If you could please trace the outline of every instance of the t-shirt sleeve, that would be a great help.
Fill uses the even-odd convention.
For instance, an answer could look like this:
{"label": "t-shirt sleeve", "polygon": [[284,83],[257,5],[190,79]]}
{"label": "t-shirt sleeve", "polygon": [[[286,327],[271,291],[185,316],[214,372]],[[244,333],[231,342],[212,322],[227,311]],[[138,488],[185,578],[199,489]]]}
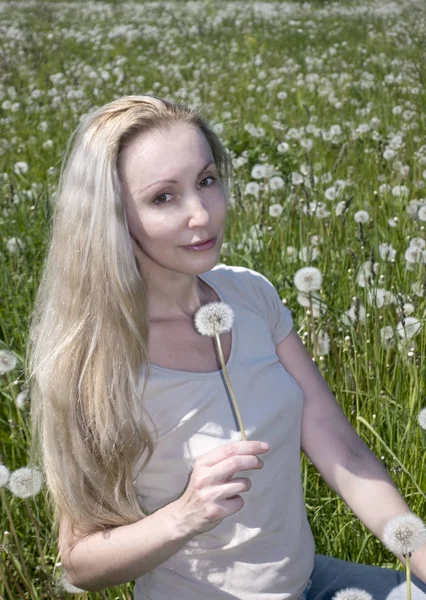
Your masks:
{"label": "t-shirt sleeve", "polygon": [[289,334],[293,326],[293,321],[292,314],[289,308],[283,304],[275,287],[263,274],[253,271],[257,277],[257,286],[264,302],[265,306],[265,316],[269,324],[269,326],[274,343],[277,345]]}

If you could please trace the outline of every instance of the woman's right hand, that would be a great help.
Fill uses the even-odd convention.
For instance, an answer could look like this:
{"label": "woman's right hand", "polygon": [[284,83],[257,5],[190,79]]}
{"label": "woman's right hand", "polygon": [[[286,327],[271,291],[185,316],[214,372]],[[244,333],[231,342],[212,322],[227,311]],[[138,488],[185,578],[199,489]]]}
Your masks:
{"label": "woman's right hand", "polygon": [[188,534],[197,534],[212,530],[226,517],[236,513],[244,507],[244,501],[240,493],[248,491],[251,487],[251,482],[249,478],[243,477],[231,478],[235,473],[243,470],[262,469],[263,461],[256,455],[268,452],[270,448],[264,449],[260,447],[261,441],[250,441],[244,440],[229,443],[213,450],[202,456],[195,461],[188,485],[181,497],[175,502],[180,522]]}

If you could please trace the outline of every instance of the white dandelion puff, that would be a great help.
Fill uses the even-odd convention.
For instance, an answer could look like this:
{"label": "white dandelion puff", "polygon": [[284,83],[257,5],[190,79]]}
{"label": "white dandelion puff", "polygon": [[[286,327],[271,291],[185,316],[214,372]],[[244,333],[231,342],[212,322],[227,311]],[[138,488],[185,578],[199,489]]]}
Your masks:
{"label": "white dandelion puff", "polygon": [[195,325],[200,334],[213,337],[218,333],[225,333],[231,330],[234,317],[234,312],[230,306],[223,302],[213,302],[203,305],[197,312],[194,319]]}
{"label": "white dandelion puff", "polygon": [[19,161],[14,164],[14,170],[15,174],[26,174],[28,171],[29,167],[27,163],[23,161]]}
{"label": "white dandelion puff", "polygon": [[423,238],[419,237],[415,237],[410,240],[410,244],[409,245],[410,247],[414,247],[420,249],[424,249],[426,246],[426,242]]}
{"label": "white dandelion puff", "polygon": [[366,261],[361,265],[356,277],[357,284],[362,287],[366,287],[370,280],[370,278],[374,281],[373,272],[376,274],[379,267],[378,263],[374,263],[374,264],[370,261]]}
{"label": "white dandelion puff", "polygon": [[409,189],[407,186],[401,185],[397,185],[392,188],[392,195],[397,198],[403,197],[407,197],[409,193]]}
{"label": "white dandelion puff", "polygon": [[392,188],[389,184],[384,183],[379,186],[379,194],[382,195],[383,195],[388,192],[391,192]]}
{"label": "white dandelion puff", "polygon": [[411,289],[414,294],[420,297],[422,297],[425,295],[425,291],[426,287],[422,284],[424,283],[418,281],[412,284]]}
{"label": "white dandelion puff", "polygon": [[260,189],[260,187],[258,183],[253,181],[251,181],[246,184],[244,192],[247,195],[252,195],[256,197],[258,197]]}
{"label": "white dandelion puff", "polygon": [[[349,326],[355,324],[357,319],[356,312],[356,308],[354,304],[349,310],[342,314],[341,320],[343,324]],[[366,317],[366,310],[363,305],[359,305],[358,312],[358,321],[361,322],[365,321]]]}
{"label": "white dandelion puff", "polygon": [[400,554],[405,557],[412,554],[426,542],[426,528],[424,522],[418,517],[409,511],[408,513],[396,517],[392,519],[385,525],[383,533],[383,543],[388,549],[396,555]]}
{"label": "white dandelion puff", "polygon": [[403,311],[405,315],[409,315],[413,313],[415,311],[415,307],[412,303],[408,302],[405,302],[403,306]]}
{"label": "white dandelion puff", "polygon": [[255,179],[261,179],[265,177],[266,175],[266,170],[265,165],[255,164],[257,165],[254,165],[251,172],[251,176]]}
{"label": "white dandelion puff", "polygon": [[[317,336],[316,342],[317,348],[317,352],[319,356],[325,356],[329,354],[330,350],[330,340],[329,336],[326,331],[322,333],[318,333]],[[313,343],[313,336],[311,331],[311,340]]]}
{"label": "white dandelion puff", "polygon": [[43,476],[40,470],[30,467],[22,467],[12,472],[7,487],[16,497],[23,498],[31,497],[37,495],[41,490],[43,483]]}
{"label": "white dandelion puff", "polygon": [[13,370],[16,366],[18,361],[15,355],[8,351],[4,350],[0,350],[0,375]]}
{"label": "white dandelion puff", "polygon": [[300,141],[300,143],[301,147],[305,150],[307,151],[311,150],[314,144],[313,140],[309,138],[305,138]]}
{"label": "white dandelion puff", "polygon": [[278,189],[280,189],[284,187],[284,181],[282,177],[278,176],[275,176],[270,179],[269,184],[270,190],[274,191]]}
{"label": "white dandelion puff", "polygon": [[394,158],[396,154],[395,150],[394,150],[391,148],[386,148],[384,152],[383,151],[383,156],[385,160],[390,160]]}
{"label": "white dandelion puff", "polygon": [[368,222],[369,218],[369,214],[367,211],[361,210],[359,211],[357,211],[354,216],[354,220],[357,222],[364,223]]}
{"label": "white dandelion puff", "polygon": [[27,398],[29,393],[29,389],[23,389],[17,396],[15,400],[15,405],[16,403],[17,408],[21,409],[25,406],[25,402]]}
{"label": "white dandelion puff", "polygon": [[382,308],[383,306],[391,304],[396,302],[396,296],[390,291],[383,288],[377,287],[371,290],[367,290],[367,295],[368,303],[371,305],[375,304],[378,308]]}
{"label": "white dandelion puff", "polygon": [[418,422],[421,428],[424,428],[422,429],[426,430],[426,408],[423,408],[419,413],[418,418]]}
{"label": "white dandelion puff", "polygon": [[331,200],[335,200],[335,199],[337,195],[337,191],[335,187],[330,187],[325,190],[324,194],[326,198],[326,199]]}
{"label": "white dandelion puff", "polygon": [[19,238],[13,237],[9,239],[8,239],[6,243],[6,247],[9,253],[11,254],[15,254],[20,250],[23,248],[23,244],[21,240]]}
{"label": "white dandelion puff", "polygon": [[305,262],[309,262],[315,260],[320,255],[320,251],[318,247],[317,246],[307,247],[309,246],[304,246],[299,250],[298,255],[301,260]]}
{"label": "white dandelion puff", "polygon": [[291,181],[293,185],[299,185],[303,183],[303,177],[300,173],[296,172],[292,172],[291,177]]}
{"label": "white dandelion puff", "polygon": [[379,252],[380,256],[383,260],[387,260],[389,261],[396,257],[396,250],[393,248],[391,244],[385,243],[383,243],[379,245]]}
{"label": "white dandelion puff", "polygon": [[269,206],[269,215],[273,217],[278,217],[282,214],[283,210],[283,208],[280,204],[276,203]]}
{"label": "white dandelion puff", "polygon": [[297,262],[298,258],[298,252],[296,247],[292,246],[288,246],[285,251],[286,255],[286,259],[288,263],[293,263]]}
{"label": "white dandelion puff", "polygon": [[410,317],[406,317],[403,324],[402,321],[397,324],[396,328],[399,335],[402,339],[408,340],[412,338],[417,335],[420,331],[422,327],[421,323],[417,318],[408,316]]}
{"label": "white dandelion puff", "polygon": [[288,152],[290,148],[289,144],[285,142],[282,142],[277,145],[277,152],[283,154]]}
{"label": "white dandelion puff", "polygon": [[419,248],[415,246],[409,246],[409,248],[405,251],[404,256],[406,262],[410,264],[421,263],[423,259],[422,256],[422,250]]}
{"label": "white dandelion puff", "polygon": [[347,203],[343,200],[337,203],[335,207],[335,212],[336,216],[340,216],[345,210],[346,204]]}
{"label": "white dandelion puff", "polygon": [[0,488],[5,487],[7,484],[10,476],[10,472],[8,468],[4,465],[0,463]]}
{"label": "white dandelion puff", "polygon": [[322,275],[320,271],[315,267],[304,267],[297,271],[294,277],[294,283],[297,289],[302,292],[307,293],[320,289],[322,282]]}
{"label": "white dandelion puff", "polygon": [[425,205],[418,209],[418,211],[417,216],[420,221],[425,222],[426,220],[426,205]]}
{"label": "white dandelion puff", "polygon": [[360,588],[354,587],[346,588],[340,590],[336,592],[332,598],[332,600],[373,600],[373,596],[367,591]]}
{"label": "white dandelion puff", "polygon": [[417,218],[417,214],[418,210],[421,205],[421,203],[417,200],[411,200],[406,207],[406,211],[413,219]]}
{"label": "white dandelion puff", "polygon": [[390,347],[394,346],[395,341],[393,328],[390,326],[385,326],[380,329],[380,334],[381,340],[384,346],[387,347],[391,346]]}

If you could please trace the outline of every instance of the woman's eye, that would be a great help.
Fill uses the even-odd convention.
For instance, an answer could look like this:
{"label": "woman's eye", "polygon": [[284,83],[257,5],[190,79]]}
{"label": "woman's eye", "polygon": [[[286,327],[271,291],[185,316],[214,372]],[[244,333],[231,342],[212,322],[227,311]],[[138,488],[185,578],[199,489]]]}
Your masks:
{"label": "woman's eye", "polygon": [[201,183],[204,181],[206,181],[208,179],[212,179],[214,182],[216,179],[216,178],[212,176],[210,176],[206,177],[205,179],[203,179]]}
{"label": "woman's eye", "polygon": [[[160,200],[166,196],[171,195],[167,193],[164,193],[153,199],[152,203],[158,205],[166,204],[169,202],[164,202]],[[205,178],[200,182],[202,183],[208,179],[213,179],[211,180],[216,181],[216,178],[212,176],[209,176]]]}
{"label": "woman's eye", "polygon": [[151,201],[155,204],[164,204],[167,202],[158,202],[158,200],[168,195],[170,195],[166,193],[164,193],[153,199],[155,200]]}

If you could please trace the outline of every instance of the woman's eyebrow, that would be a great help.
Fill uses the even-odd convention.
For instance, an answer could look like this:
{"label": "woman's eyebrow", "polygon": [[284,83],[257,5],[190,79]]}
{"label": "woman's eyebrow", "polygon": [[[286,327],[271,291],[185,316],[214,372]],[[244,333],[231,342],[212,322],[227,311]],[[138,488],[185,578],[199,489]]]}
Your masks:
{"label": "woman's eyebrow", "polygon": [[[143,192],[154,185],[155,185],[159,183],[179,183],[175,180],[171,179],[165,179],[163,180],[159,180],[149,185],[142,189],[139,193]],[[202,167],[202,169],[198,172],[197,177],[198,177],[210,166],[215,164],[215,161],[209,161],[206,165]]]}

